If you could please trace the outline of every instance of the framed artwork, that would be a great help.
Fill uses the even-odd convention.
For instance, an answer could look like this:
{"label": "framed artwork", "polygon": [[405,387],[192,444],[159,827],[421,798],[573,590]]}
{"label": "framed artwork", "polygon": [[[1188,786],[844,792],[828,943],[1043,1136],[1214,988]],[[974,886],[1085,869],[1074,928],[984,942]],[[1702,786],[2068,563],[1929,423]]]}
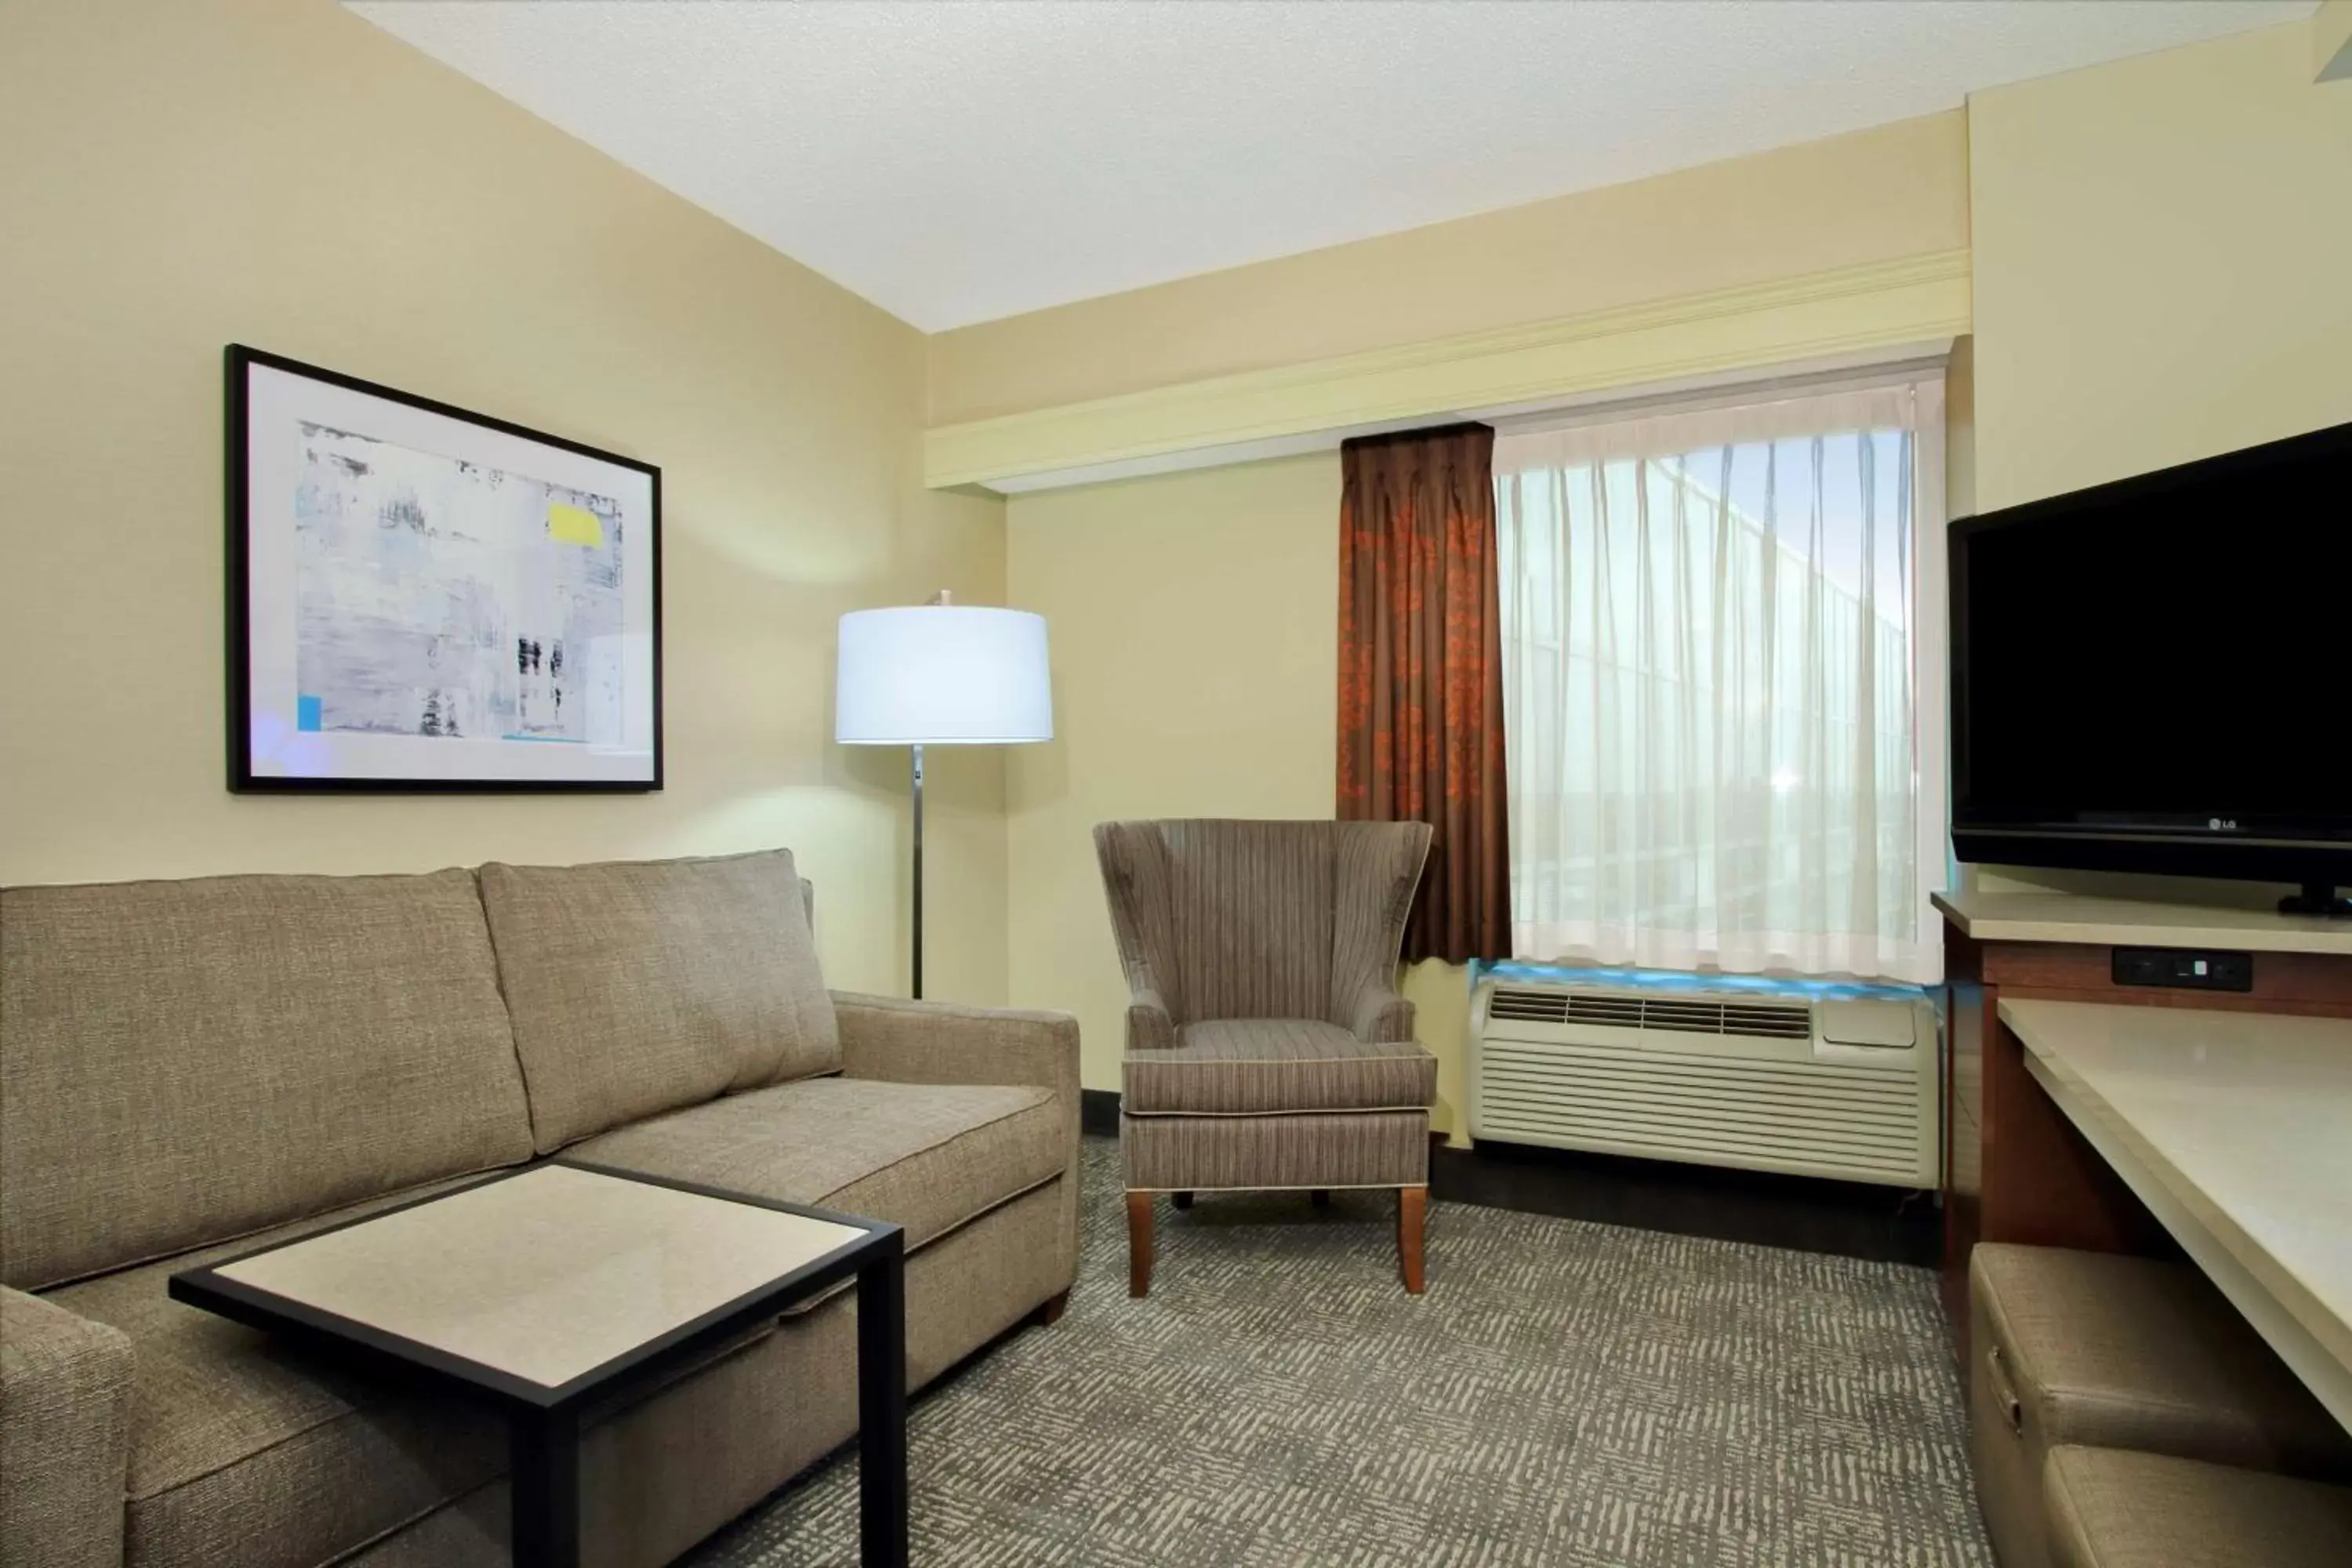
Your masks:
{"label": "framed artwork", "polygon": [[227,474],[229,784],[234,791],[650,791],[662,787],[659,469],[628,458],[236,344],[227,348]]}

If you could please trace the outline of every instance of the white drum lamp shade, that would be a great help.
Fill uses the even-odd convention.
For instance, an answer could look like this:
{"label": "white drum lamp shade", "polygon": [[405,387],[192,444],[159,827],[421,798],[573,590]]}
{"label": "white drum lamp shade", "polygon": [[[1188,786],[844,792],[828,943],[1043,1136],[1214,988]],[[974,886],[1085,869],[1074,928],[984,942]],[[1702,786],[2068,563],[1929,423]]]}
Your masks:
{"label": "white drum lamp shade", "polygon": [[864,610],[843,615],[838,628],[835,740],[844,744],[1004,744],[1050,741],[1053,733],[1046,622],[1037,615],[1003,608],[936,605]]}

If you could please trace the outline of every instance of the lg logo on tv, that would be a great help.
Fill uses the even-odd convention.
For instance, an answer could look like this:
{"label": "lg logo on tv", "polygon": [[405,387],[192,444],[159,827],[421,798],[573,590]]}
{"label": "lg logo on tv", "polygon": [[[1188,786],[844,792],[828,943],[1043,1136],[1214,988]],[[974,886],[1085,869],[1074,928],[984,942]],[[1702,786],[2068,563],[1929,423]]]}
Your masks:
{"label": "lg logo on tv", "polygon": [[2238,829],[2238,822],[2234,819],[2213,817],[2209,820],[2209,828],[2217,831],[2234,831]]}

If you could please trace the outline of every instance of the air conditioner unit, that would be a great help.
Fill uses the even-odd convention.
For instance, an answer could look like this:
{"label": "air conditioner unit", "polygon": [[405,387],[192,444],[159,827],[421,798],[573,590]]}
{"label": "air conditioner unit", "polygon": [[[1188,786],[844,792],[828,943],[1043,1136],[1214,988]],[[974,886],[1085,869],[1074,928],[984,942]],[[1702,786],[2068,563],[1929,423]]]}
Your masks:
{"label": "air conditioner unit", "polygon": [[1569,979],[1486,978],[1474,994],[1469,1103],[1473,1138],[1922,1188],[1938,1185],[1937,1021],[1932,1005],[1891,990],[1827,987],[1819,998],[1734,988],[1709,989],[1698,979],[1671,986],[1586,984]]}

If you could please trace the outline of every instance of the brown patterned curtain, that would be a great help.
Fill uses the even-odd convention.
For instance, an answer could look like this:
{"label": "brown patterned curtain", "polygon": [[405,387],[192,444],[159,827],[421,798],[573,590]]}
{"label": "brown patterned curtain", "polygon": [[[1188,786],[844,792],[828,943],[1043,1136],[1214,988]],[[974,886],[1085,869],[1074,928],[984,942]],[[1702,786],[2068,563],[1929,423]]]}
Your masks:
{"label": "brown patterned curtain", "polygon": [[1341,819],[1426,821],[1435,832],[1405,943],[1405,959],[1496,960],[1510,957],[1511,932],[1492,428],[1465,425],[1349,440],[1342,447],[1337,814]]}

